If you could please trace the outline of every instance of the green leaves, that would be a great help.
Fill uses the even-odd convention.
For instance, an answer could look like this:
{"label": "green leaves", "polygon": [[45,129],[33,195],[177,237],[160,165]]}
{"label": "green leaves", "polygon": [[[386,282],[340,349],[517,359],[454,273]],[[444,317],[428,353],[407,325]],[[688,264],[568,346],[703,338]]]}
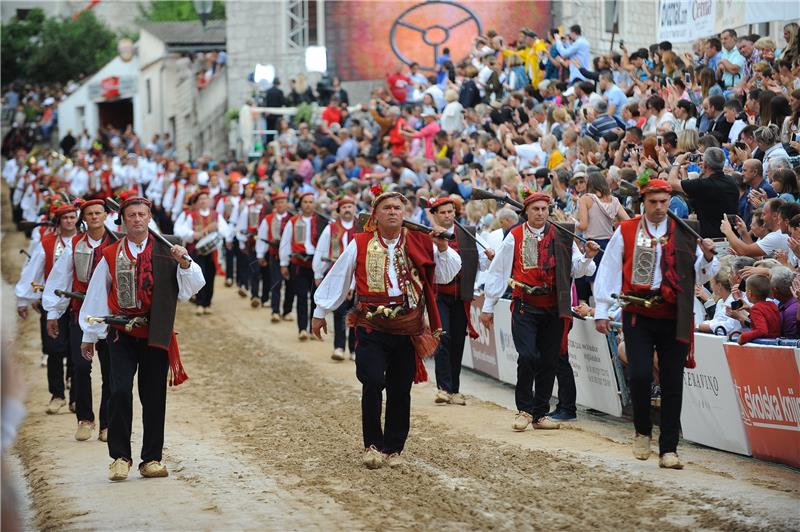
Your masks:
{"label": "green leaves", "polygon": [[46,18],[40,9],[33,9],[24,20],[11,19],[11,22],[2,26],[2,68],[4,80],[19,79],[44,82],[65,82],[71,79],[76,79],[95,72],[116,55],[116,35],[96,18],[91,11],[84,12],[73,18],[60,19],[54,18]]}

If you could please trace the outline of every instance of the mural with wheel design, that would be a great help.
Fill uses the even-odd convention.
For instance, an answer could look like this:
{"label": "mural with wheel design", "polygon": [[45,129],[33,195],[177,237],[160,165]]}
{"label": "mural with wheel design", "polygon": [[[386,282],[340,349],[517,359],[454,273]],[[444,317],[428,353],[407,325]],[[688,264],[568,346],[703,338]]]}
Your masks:
{"label": "mural with wheel design", "polygon": [[419,63],[421,72],[432,72],[445,47],[449,48],[451,60],[458,61],[467,57],[476,37],[493,29],[509,43],[516,41],[520,27],[527,27],[543,35],[551,25],[550,1],[468,1],[430,0],[425,2],[392,1],[360,2],[326,1],[326,40],[330,70],[346,80],[382,79],[400,63]]}

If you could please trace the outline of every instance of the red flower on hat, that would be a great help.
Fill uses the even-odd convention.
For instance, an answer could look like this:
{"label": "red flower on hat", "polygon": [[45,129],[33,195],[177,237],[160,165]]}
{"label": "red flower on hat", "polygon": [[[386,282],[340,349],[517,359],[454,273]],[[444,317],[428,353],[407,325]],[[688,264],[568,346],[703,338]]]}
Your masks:
{"label": "red flower on hat", "polygon": [[382,184],[375,184],[370,187],[370,192],[376,197],[385,192],[385,190]]}

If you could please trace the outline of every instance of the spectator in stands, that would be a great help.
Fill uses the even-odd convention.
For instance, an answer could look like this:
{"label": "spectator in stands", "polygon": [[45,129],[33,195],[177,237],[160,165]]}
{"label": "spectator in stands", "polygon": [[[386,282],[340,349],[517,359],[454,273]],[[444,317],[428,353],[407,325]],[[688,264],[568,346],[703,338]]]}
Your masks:
{"label": "spectator in stands", "polygon": [[679,100],[674,109],[674,115],[675,119],[674,124],[674,130],[676,133],[680,133],[685,130],[697,130],[697,120],[695,116],[695,106],[688,100]]}
{"label": "spectator in stands", "polygon": [[732,250],[739,255],[753,257],[771,256],[776,250],[788,251],[788,235],[782,232],[780,228],[780,209],[785,203],[776,197],[766,203],[762,210],[762,214],[765,226],[768,232],[764,237],[760,238],[754,243],[746,243],[736,234],[727,218],[723,217],[720,226],[720,231],[727,239]]}
{"label": "spectator in stands", "polygon": [[736,47],[737,41],[737,33],[732,29],[726,29],[720,35],[720,41],[722,45],[721,56],[715,68],[717,75],[723,82],[726,88],[731,88],[738,84],[742,79],[744,74],[745,60]]}
{"label": "spectator in stands", "polygon": [[764,175],[769,175],[769,166],[771,161],[780,158],[784,158],[788,159],[788,155],[780,141],[780,131],[778,126],[773,123],[760,127],[754,132],[754,137],[758,147],[763,153],[763,171]]}
{"label": "spectator in stands", "polygon": [[609,115],[614,116],[621,119],[622,110],[627,102],[627,98],[623,90],[613,82],[613,73],[609,70],[605,70],[599,73],[598,82],[598,89],[607,102],[607,111]]}
{"label": "spectator in stands", "polygon": [[334,96],[331,96],[328,104],[323,111],[321,115],[321,118],[325,125],[329,127],[334,123],[342,125],[343,121],[343,116],[338,97]]}
{"label": "spectator in stands", "polygon": [[724,119],[729,126],[728,136],[726,141],[730,143],[734,143],[738,141],[740,132],[747,126],[747,118],[743,111],[741,103],[738,99],[732,98],[727,100],[724,106],[723,113]]}
{"label": "spectator in stands", "polygon": [[710,133],[722,129],[726,132],[724,134],[727,138],[727,130],[730,128],[725,128],[724,121],[723,112],[725,101],[724,96],[719,95],[715,96],[711,96],[705,99],[702,104],[703,113],[700,118],[698,129],[700,134]]}
{"label": "spectator in stands", "polygon": [[760,338],[778,338],[781,334],[781,314],[777,305],[769,299],[771,295],[770,277],[762,275],[752,275],[746,279],[746,296],[751,305],[749,311],[750,329],[742,333],[738,339],[738,344],[744,344]]}
{"label": "spectator in stands", "polygon": [[704,150],[702,161],[702,178],[681,180],[680,175],[686,175],[686,169],[688,165],[687,154],[683,154],[677,157],[669,172],[669,181],[674,191],[682,193],[686,195],[695,208],[700,226],[700,234],[705,238],[718,238],[723,236],[719,226],[725,214],[735,214],[738,210],[739,193],[735,181],[723,172],[726,157],[720,148],[711,147]]}
{"label": "spectator in stands", "polygon": [[[773,177],[772,186],[780,199],[789,202],[800,202],[800,188],[798,185],[797,174],[792,170],[782,168],[773,172]],[[762,168],[759,163],[759,170]]]}
{"label": "spectator in stands", "polygon": [[783,266],[779,266],[771,269],[770,279],[770,283],[772,291],[772,297],[776,299],[781,316],[781,332],[780,336],[783,338],[798,338],[797,323],[797,316],[798,306],[797,301],[793,295],[791,289],[795,274],[791,269]]}
{"label": "spectator in stands", "polygon": [[570,60],[569,68],[570,72],[568,81],[581,80],[586,79],[580,72],[580,68],[587,69],[591,68],[590,44],[588,40],[582,36],[582,30],[580,26],[576,24],[569,28],[569,44],[565,45],[559,33],[554,34],[555,45],[560,57]]}
{"label": "spectator in stands", "polygon": [[742,166],[742,174],[744,182],[746,186],[745,192],[739,201],[738,215],[744,220],[745,224],[750,225],[754,206],[763,204],[766,199],[772,198],[778,196],[770,183],[765,180],[762,174],[763,168],[761,162],[756,159],[747,159]]}
{"label": "spectator in stands", "polygon": [[398,63],[395,68],[394,72],[387,76],[387,85],[390,92],[395,101],[402,105],[406,102],[408,95],[408,88],[412,82],[410,78],[406,76],[403,72],[405,64],[401,63]]}
{"label": "spectator in stands", "polygon": [[716,301],[714,313],[711,319],[701,322],[698,327],[699,332],[707,332],[715,334],[719,332],[725,335],[740,331],[742,326],[739,321],[727,315],[726,308],[730,308],[734,300],[731,290],[731,272],[729,267],[723,267],[710,281],[711,287]]}
{"label": "spectator in stands", "polygon": [[341,81],[339,77],[333,76],[331,83],[332,97],[336,97],[342,105],[348,106],[350,102],[349,101],[349,96],[347,92],[341,85]]}
{"label": "spectator in stands", "polygon": [[612,115],[608,115],[608,110],[607,103],[602,99],[596,101],[593,106],[582,107],[585,114],[585,118],[588,124],[584,129],[583,133],[598,141],[604,133],[613,131],[615,129],[620,128],[623,124]]}

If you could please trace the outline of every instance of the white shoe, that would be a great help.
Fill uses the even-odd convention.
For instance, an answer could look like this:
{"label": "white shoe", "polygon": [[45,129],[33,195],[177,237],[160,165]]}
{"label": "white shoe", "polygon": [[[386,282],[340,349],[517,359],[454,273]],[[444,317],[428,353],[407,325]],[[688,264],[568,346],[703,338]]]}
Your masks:
{"label": "white shoe", "polygon": [[678,456],[676,452],[669,452],[671,453],[666,453],[660,457],[659,464],[659,468],[666,468],[679,470],[683,469],[684,465]]}
{"label": "white shoe", "polygon": [[48,356],[49,355],[44,354],[41,356],[40,367],[45,367],[47,366]]}
{"label": "white shoe", "polygon": [[349,357],[351,361],[355,361],[356,360],[356,356],[354,352],[351,352],[349,355]]}
{"label": "white shoe", "polygon": [[636,433],[634,437],[632,450],[635,457],[640,460],[647,460],[651,454],[651,436],[643,435]]}
{"label": "white shoe", "polygon": [[529,425],[533,422],[532,416],[527,412],[519,411],[512,425],[512,429],[515,431],[525,431]]}
{"label": "white shoe", "polygon": [[384,454],[377,450],[374,446],[371,446],[365,450],[362,459],[362,463],[369,469],[377,469],[384,465],[385,459]]}
{"label": "white shoe", "polygon": [[335,348],[331,356],[332,360],[338,361],[342,361],[346,359],[345,358],[344,350],[340,348]]}
{"label": "white shoe", "polygon": [[449,404],[451,400],[451,394],[450,394],[444,390],[438,389],[435,398],[435,404]]}

